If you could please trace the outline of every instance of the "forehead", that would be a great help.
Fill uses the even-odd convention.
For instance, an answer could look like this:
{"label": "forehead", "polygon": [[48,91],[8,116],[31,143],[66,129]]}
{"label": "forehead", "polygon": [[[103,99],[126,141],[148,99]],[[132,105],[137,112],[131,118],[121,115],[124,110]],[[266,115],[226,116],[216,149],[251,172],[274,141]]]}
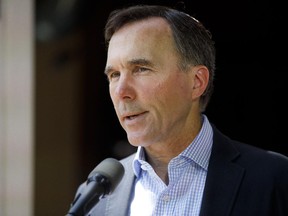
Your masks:
{"label": "forehead", "polygon": [[155,34],[162,34],[169,35],[171,32],[170,27],[168,23],[164,18],[158,17],[153,17],[149,18],[128,23],[121,27],[115,34],[120,33],[128,29],[131,31],[135,31],[136,32],[140,31],[141,32],[152,31],[152,29]]}
{"label": "forehead", "polygon": [[130,23],[127,24],[122,27],[116,32],[115,32],[110,41],[110,46],[115,40],[124,39],[128,39],[132,41],[137,40],[144,40],[148,42],[148,41],[153,39],[158,41],[159,43],[163,40],[171,40],[172,38],[172,33],[169,25],[167,21],[162,18],[157,17],[154,17],[143,20],[137,21]]}
{"label": "forehead", "polygon": [[115,32],[110,41],[108,49],[108,57],[112,57],[121,51],[121,55],[126,52],[132,54],[138,55],[140,54],[145,55],[145,52],[150,52],[148,53],[154,52],[155,54],[160,52],[171,53],[175,54],[176,50],[175,49],[174,42],[171,30],[169,24],[162,18],[155,17],[147,19],[130,23],[125,25]]}

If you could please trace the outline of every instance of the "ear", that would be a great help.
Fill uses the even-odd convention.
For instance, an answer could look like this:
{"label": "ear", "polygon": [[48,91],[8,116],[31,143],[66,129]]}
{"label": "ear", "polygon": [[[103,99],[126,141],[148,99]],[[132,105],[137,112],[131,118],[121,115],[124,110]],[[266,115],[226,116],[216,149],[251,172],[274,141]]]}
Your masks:
{"label": "ear", "polygon": [[193,75],[194,73],[193,79],[194,77],[193,81],[194,81],[192,85],[192,95],[193,99],[199,98],[204,92],[206,90],[209,80],[209,71],[207,67],[202,65],[198,65],[193,67]]}

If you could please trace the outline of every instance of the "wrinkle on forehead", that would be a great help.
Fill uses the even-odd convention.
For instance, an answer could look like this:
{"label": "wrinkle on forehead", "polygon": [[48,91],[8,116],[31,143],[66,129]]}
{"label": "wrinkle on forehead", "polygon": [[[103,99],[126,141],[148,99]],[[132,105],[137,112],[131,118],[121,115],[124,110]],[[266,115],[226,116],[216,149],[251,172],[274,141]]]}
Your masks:
{"label": "wrinkle on forehead", "polygon": [[[134,40],[145,42],[147,42],[147,40],[154,40],[158,41],[154,44],[158,46],[164,43],[163,42],[167,43],[167,42],[171,43],[172,40],[173,42],[172,32],[169,25],[165,19],[157,17],[153,17],[147,19],[134,22],[125,25],[116,32],[115,33],[112,37],[110,43],[113,42],[113,39],[117,39],[117,35],[127,35],[123,38],[130,38],[131,42],[133,42],[133,36],[137,36]],[[148,35],[149,37],[146,36]]]}
{"label": "wrinkle on forehead", "polygon": [[179,57],[174,45],[174,41],[170,27],[166,20],[162,18],[154,17],[151,18],[131,23],[125,25],[121,28],[112,36],[108,49],[107,69],[111,66],[116,64],[115,60],[121,60],[121,64],[123,65],[128,62],[132,59],[145,59],[154,63],[160,64],[164,64],[165,60],[175,58],[175,57],[179,59]]}

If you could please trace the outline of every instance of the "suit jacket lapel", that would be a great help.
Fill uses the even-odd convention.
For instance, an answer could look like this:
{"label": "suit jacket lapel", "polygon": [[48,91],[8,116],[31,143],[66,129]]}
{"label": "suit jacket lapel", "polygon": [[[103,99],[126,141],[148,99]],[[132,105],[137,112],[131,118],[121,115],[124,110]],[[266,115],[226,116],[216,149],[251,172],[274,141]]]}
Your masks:
{"label": "suit jacket lapel", "polygon": [[105,215],[110,216],[116,216],[114,215],[121,216],[127,216],[128,214],[130,203],[130,197],[132,193],[132,189],[134,185],[135,176],[133,170],[132,166],[132,162],[134,158],[135,155],[133,154],[123,162],[123,164],[125,168],[125,173],[119,185],[118,185],[113,193],[107,197],[107,206],[106,210]]}
{"label": "suit jacket lapel", "polygon": [[239,153],[230,142],[228,138],[221,134],[217,129],[213,128],[214,133],[213,144],[207,175],[206,183],[203,196],[203,200],[200,213],[201,216],[222,216],[229,215],[238,191],[241,182],[245,171],[245,169],[233,161],[239,156]]}

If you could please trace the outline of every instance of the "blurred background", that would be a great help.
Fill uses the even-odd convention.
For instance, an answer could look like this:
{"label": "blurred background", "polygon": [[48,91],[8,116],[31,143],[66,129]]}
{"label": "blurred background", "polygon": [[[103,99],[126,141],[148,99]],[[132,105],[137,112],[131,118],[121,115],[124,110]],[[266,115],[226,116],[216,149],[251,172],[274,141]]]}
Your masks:
{"label": "blurred background", "polygon": [[224,133],[232,138],[266,149],[277,151],[288,156],[287,129],[287,65],[287,38],[285,34],[287,25],[287,14],[281,1],[255,0],[232,1],[224,0],[214,1],[210,0],[164,1],[135,1],[54,0],[0,0],[0,216],[65,216],[79,184],[83,182],[94,167],[105,158],[110,157],[120,159],[136,150],[127,143],[126,135],[118,122],[109,96],[107,80],[103,73],[106,61],[106,52],[104,44],[103,29],[109,13],[114,9],[135,4],[160,4],[174,7],[188,13],[201,21],[211,31],[216,44],[217,55],[216,66],[215,91],[206,113],[210,120]]}

